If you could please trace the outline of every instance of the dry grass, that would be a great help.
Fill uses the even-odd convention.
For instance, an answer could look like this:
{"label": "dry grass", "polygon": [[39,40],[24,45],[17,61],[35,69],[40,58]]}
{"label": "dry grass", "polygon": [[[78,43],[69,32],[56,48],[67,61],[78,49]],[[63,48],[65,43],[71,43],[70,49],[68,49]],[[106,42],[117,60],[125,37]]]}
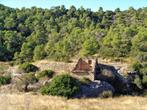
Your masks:
{"label": "dry grass", "polygon": [[147,98],[139,97],[126,97],[128,96],[116,98],[102,99],[97,98],[93,99],[72,99],[68,100],[64,98],[58,97],[47,96],[35,95],[24,94],[20,95],[13,94],[13,95],[8,94],[6,95],[2,95],[1,93],[0,98],[0,110],[147,110]]}
{"label": "dry grass", "polygon": [[0,75],[4,74],[8,69],[9,68],[9,64],[6,62],[0,62]]}

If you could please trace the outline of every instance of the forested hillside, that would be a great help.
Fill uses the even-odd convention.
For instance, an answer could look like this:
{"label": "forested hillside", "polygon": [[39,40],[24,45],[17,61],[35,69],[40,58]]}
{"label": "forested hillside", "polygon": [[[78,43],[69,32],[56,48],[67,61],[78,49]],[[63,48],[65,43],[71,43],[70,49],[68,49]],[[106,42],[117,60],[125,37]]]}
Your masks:
{"label": "forested hillside", "polygon": [[33,7],[29,9],[30,8],[15,9],[0,5],[0,61],[10,61],[12,60],[18,63],[22,63],[26,61],[34,61],[46,58],[52,59],[60,61],[67,61],[71,58],[75,56],[88,56],[92,55],[97,54],[104,57],[125,57],[130,57],[135,58],[140,61],[147,62],[147,7],[141,8],[137,10],[131,7],[127,10],[121,12],[119,8],[114,11],[103,11],[103,8],[100,7],[98,11],[94,12],[89,9],[82,8],[77,9],[73,6],[70,7],[70,9],[67,9],[63,6],[54,7],[50,9],[45,9]]}

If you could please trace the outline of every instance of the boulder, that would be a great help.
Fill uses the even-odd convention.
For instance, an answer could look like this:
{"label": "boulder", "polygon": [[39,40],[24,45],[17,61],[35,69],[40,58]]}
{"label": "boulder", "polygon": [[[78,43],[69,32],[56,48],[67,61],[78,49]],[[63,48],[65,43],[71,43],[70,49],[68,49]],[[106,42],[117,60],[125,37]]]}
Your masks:
{"label": "boulder", "polygon": [[28,91],[37,91],[41,86],[41,84],[40,83],[37,83],[33,84],[29,84],[28,87]]}
{"label": "boulder", "polygon": [[90,82],[92,83],[86,84],[82,84],[80,87],[81,92],[75,97],[81,98],[79,97],[83,97],[90,98],[94,97],[98,97],[105,91],[111,91],[113,95],[115,91],[113,87],[113,85],[112,87],[109,83],[102,81],[95,81],[97,80]]}

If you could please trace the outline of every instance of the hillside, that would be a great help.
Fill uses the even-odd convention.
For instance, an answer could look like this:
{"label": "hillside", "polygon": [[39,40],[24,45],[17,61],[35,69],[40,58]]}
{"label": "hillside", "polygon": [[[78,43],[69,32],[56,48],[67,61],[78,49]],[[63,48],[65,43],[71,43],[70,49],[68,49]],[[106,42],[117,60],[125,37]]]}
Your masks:
{"label": "hillside", "polygon": [[[147,90],[147,7],[136,9],[132,7],[123,11],[118,8],[114,11],[108,10],[104,11],[101,6],[98,11],[91,11],[90,9],[78,8],[71,6],[68,10],[63,6],[58,6],[48,9],[34,7],[30,8],[11,8],[0,4],[0,110],[58,110],[104,110],[147,110],[146,98]],[[58,97],[55,96],[61,96],[68,97],[69,99]],[[76,72],[72,72],[73,68]],[[109,97],[115,97],[113,98],[107,98]]]}
{"label": "hillside", "polygon": [[[63,6],[59,6],[48,9],[37,8],[37,7],[17,9],[4,6],[5,5],[0,5],[0,61],[11,61],[15,64],[21,64],[25,62],[33,62],[45,59],[51,59],[49,60],[68,62],[73,58],[88,57],[97,56],[101,58],[106,58],[116,60],[123,60],[128,59],[131,61],[129,65],[140,65],[141,68],[138,71],[138,67],[134,66],[135,67],[134,71],[137,71],[142,74],[139,79],[142,79],[141,83],[146,83],[147,77],[146,78],[147,66],[147,27],[147,7],[136,9],[131,7],[127,10],[121,11],[118,7],[115,11],[107,10],[105,12],[101,6],[98,11],[92,11],[89,9],[80,8],[78,9],[73,6],[67,9]],[[127,64],[123,66],[126,68]]]}
{"label": "hillside", "polygon": [[[40,71],[41,71],[45,70],[50,69],[56,72],[57,73],[63,73],[61,72],[67,73],[71,73],[71,72],[74,68],[76,65],[78,61],[78,59],[72,59],[72,62],[63,62],[59,61],[61,62],[50,60],[42,60],[34,62],[32,63],[35,65],[38,67],[39,67]],[[112,61],[109,59],[105,59],[99,58],[99,63],[109,65],[114,67],[119,70],[119,72],[123,75],[127,75],[127,74],[130,70],[130,64],[128,62]],[[0,67],[4,69],[1,69],[0,73],[10,73],[19,74],[18,67],[18,65],[14,66],[7,65],[9,64],[7,63],[1,62],[2,66]],[[95,61],[94,57],[93,59],[91,58],[93,65],[92,63],[92,67],[94,70]],[[90,79],[94,80],[93,79],[93,74],[90,74]],[[87,60],[86,58],[85,60]]]}
{"label": "hillside", "polygon": [[146,28],[147,24],[147,9],[146,7],[135,10],[132,6],[128,10],[122,11],[119,8],[114,11],[106,10],[105,12],[101,6],[98,11],[94,12],[88,9],[81,8],[77,9],[73,6],[70,7],[70,9],[67,9],[63,6],[59,6],[49,9],[44,9],[35,7],[29,8],[15,9],[0,5],[0,60],[5,61],[12,60],[18,63],[22,63],[28,61],[34,61],[46,58],[55,60],[60,61],[68,61],[72,58],[76,56],[91,56],[97,54],[103,57],[118,58],[124,58],[128,57],[135,58],[140,61],[146,61],[146,50],[147,32]]}

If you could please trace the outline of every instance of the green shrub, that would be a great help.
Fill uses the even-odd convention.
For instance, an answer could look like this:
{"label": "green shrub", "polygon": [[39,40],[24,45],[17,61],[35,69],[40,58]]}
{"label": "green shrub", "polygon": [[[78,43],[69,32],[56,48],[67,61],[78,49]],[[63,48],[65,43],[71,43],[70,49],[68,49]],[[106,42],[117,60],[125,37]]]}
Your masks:
{"label": "green shrub", "polygon": [[61,96],[68,97],[68,98],[73,96],[75,94],[80,90],[78,81],[74,78],[68,75],[58,75],[60,76],[55,76],[52,81],[49,85],[45,86],[42,88],[41,89],[41,93],[44,94],[48,94],[57,96]]}
{"label": "green shrub", "polygon": [[49,85],[47,85],[40,88],[40,90],[41,94],[44,95],[48,95],[50,90],[49,89]]}
{"label": "green shrub", "polygon": [[35,77],[35,74],[31,72],[30,73],[24,74],[21,79],[24,81],[27,81],[29,83],[35,83],[39,80]]}
{"label": "green shrub", "polygon": [[9,76],[0,76],[0,85],[2,85],[9,84],[11,81],[11,77]]}
{"label": "green shrub", "polygon": [[36,76],[38,79],[43,77],[47,77],[46,76],[50,78],[53,76],[54,72],[55,71],[49,70],[46,70],[42,71],[36,74],[38,75]]}
{"label": "green shrub", "polygon": [[35,71],[39,70],[37,66],[34,65],[27,62],[25,63],[22,64],[22,66],[21,64],[19,68],[25,72],[27,73],[32,72],[37,72]]}
{"label": "green shrub", "polygon": [[142,80],[142,84],[146,87],[147,87],[147,75],[144,75]]}
{"label": "green shrub", "polygon": [[44,50],[44,45],[43,44],[41,45],[37,45],[34,50],[34,56],[33,57],[34,61],[43,59],[44,57],[45,59],[46,54]]}
{"label": "green shrub", "polygon": [[38,80],[37,78],[36,78],[34,73],[27,73],[23,75],[18,79],[21,79],[17,81],[16,86],[17,84],[17,88],[19,91],[23,91],[27,92],[28,90],[28,86],[29,84],[33,84],[39,81]]}
{"label": "green shrub", "polygon": [[102,98],[106,98],[113,97],[113,95],[112,91],[104,91],[99,95],[101,99]]}
{"label": "green shrub", "polygon": [[143,88],[142,85],[141,78],[138,76],[136,76],[133,82],[135,84],[136,84],[137,87],[141,89]]}
{"label": "green shrub", "polygon": [[139,63],[141,62],[136,61],[135,64],[134,62],[132,66],[133,70],[134,70],[138,73],[133,80],[133,83],[137,85],[138,88],[143,89],[147,89],[147,64],[143,62]]}
{"label": "green shrub", "polygon": [[140,72],[140,70],[142,67],[141,63],[137,61],[133,63],[132,66],[133,70],[138,71],[136,72]]}

